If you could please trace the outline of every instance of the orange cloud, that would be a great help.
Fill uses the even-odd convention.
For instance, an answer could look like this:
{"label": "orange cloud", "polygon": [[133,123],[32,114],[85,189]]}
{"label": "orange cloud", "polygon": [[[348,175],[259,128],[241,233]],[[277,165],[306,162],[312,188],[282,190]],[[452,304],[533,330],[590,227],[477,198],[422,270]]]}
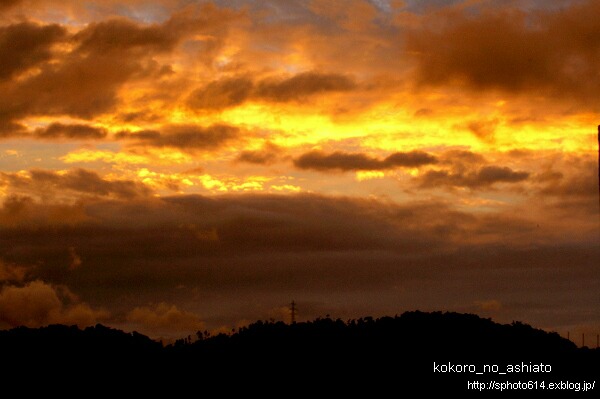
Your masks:
{"label": "orange cloud", "polygon": [[194,334],[205,329],[205,324],[196,314],[178,309],[176,306],[161,302],[153,307],[147,306],[137,307],[126,314],[126,321],[139,331],[154,336],[160,336],[164,338],[178,338],[184,335],[190,334]]}
{"label": "orange cloud", "polygon": [[146,196],[150,194],[150,189],[141,183],[124,180],[113,181],[104,179],[96,172],[83,169],[77,169],[69,170],[63,173],[37,169],[28,172],[16,173],[0,173],[0,182],[7,184],[11,193],[16,194],[34,195],[43,198],[52,195],[56,198],[62,197],[69,192],[99,197],[133,198],[140,196]]}
{"label": "orange cloud", "polygon": [[443,170],[432,170],[428,171],[420,177],[421,184],[425,187],[439,187],[445,185],[470,188],[487,187],[497,183],[514,183],[521,182],[529,178],[530,174],[524,171],[515,171],[508,167],[489,166],[485,166],[475,171],[467,173],[454,173]]}
{"label": "orange cloud", "polygon": [[[110,19],[89,24],[72,35],[67,35],[67,29],[54,24],[36,25],[30,23],[12,24],[0,28],[0,44],[7,43],[5,52],[12,51],[11,57],[4,57],[0,69],[0,79],[10,77],[16,74],[22,75],[21,79],[6,82],[3,87],[4,94],[0,102],[1,115],[0,124],[15,134],[20,131],[14,121],[28,116],[43,115],[66,115],[88,119],[113,111],[120,102],[119,91],[126,83],[146,79],[156,79],[171,71],[169,64],[160,65],[155,58],[173,51],[185,39],[201,33],[217,36],[226,35],[226,25],[236,17],[235,13],[209,4],[172,14],[163,24],[142,24],[126,19]],[[60,51],[52,52],[50,47],[57,43],[63,45]],[[28,76],[23,74],[33,67],[38,69]]]}
{"label": "orange cloud", "polygon": [[272,102],[280,102],[301,101],[318,94],[334,92],[345,92],[355,89],[357,85],[352,79],[344,75],[310,71],[300,73],[290,77],[268,77],[255,82],[248,77],[227,78],[222,80],[210,82],[206,87],[198,89],[192,92],[188,100],[188,105],[192,108],[198,110],[218,110],[241,105],[245,102],[253,100]]}
{"label": "orange cloud", "polygon": [[[202,325],[201,314],[208,329],[259,316],[308,291],[316,304],[311,314],[334,306],[344,314],[397,312],[396,305],[435,310],[453,305],[475,310],[481,298],[495,298],[506,318],[519,313],[538,320],[548,317],[589,319],[597,304],[597,228],[597,102],[599,43],[600,8],[597,1],[522,2],[474,1],[441,2],[329,1],[247,1],[190,3],[170,0],[148,1],[13,0],[0,2],[0,83],[0,198],[2,310],[24,305],[23,319],[13,308],[5,324],[100,319],[96,306],[106,306],[115,317],[109,320],[171,335]],[[65,294],[68,287],[94,306]],[[549,313],[532,310],[532,303],[547,307]]]}
{"label": "orange cloud", "polygon": [[267,142],[262,149],[253,151],[254,150],[245,150],[241,152],[238,156],[236,160],[241,162],[252,163],[250,164],[268,165],[273,163],[277,161],[279,156],[282,151],[280,147],[273,144],[269,142]]}
{"label": "orange cloud", "polygon": [[[84,303],[77,303],[67,304],[61,296],[73,297],[68,290],[62,293],[56,288],[42,281],[37,280],[28,283],[23,286],[4,286],[0,291],[0,325],[7,327],[25,326],[34,327],[59,323],[70,325],[74,324],[83,327],[95,324],[100,320],[108,318],[109,314],[107,311],[94,309]],[[60,289],[64,291],[65,287]]]}

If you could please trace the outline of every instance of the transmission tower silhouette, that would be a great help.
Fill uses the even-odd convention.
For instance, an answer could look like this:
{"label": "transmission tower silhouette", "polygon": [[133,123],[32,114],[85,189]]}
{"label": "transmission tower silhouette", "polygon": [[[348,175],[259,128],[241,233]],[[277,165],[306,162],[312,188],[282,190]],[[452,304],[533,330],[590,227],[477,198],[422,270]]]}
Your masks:
{"label": "transmission tower silhouette", "polygon": [[296,323],[296,319],[297,309],[296,304],[293,300],[290,305],[291,320],[291,324],[295,324]]}

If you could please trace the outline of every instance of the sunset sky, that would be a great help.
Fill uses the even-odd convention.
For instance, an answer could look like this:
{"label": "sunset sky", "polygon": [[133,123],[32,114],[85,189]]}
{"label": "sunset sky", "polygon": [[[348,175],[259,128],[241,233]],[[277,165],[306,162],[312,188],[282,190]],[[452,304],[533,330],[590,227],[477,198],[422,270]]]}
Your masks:
{"label": "sunset sky", "polygon": [[600,334],[600,252],[597,126],[600,122],[600,2],[596,0],[343,0],[227,0],[207,2],[188,0],[0,0],[0,328],[64,323],[85,326],[98,323],[169,340],[203,330],[226,331],[259,319],[289,320],[288,303],[297,301],[300,321],[327,315],[344,319],[399,314],[408,310],[469,312],[504,323],[516,320],[563,334]]}

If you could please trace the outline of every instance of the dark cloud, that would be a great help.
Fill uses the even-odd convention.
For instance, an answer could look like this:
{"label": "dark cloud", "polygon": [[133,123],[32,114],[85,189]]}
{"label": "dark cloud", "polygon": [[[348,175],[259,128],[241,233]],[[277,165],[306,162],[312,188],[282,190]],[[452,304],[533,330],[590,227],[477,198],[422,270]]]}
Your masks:
{"label": "dark cloud", "polygon": [[447,83],[457,79],[461,79],[478,88],[504,88],[515,91],[526,88],[530,85],[536,86],[544,83],[552,72],[550,63],[551,51],[544,43],[545,35],[538,30],[528,28],[525,14],[516,10],[511,12],[498,10],[495,14],[490,12],[478,15],[452,15],[454,19],[449,16],[445,26],[439,30],[424,30],[407,34],[407,48],[418,55],[419,71],[422,81],[430,83]]}
{"label": "dark cloud", "polygon": [[[83,118],[90,118],[97,114],[109,111],[117,104],[117,89],[135,74],[143,70],[143,54],[139,54],[130,46],[119,46],[119,39],[112,44],[120,51],[109,51],[100,44],[93,46],[93,40],[105,40],[102,35],[94,35],[95,30],[102,30],[111,21],[104,24],[92,24],[82,30],[72,38],[75,44],[74,49],[68,53],[63,54],[52,63],[47,63],[40,66],[40,72],[24,80],[13,83],[6,88],[5,94],[0,101],[0,109],[5,118],[19,119],[27,115],[70,115]],[[21,50],[28,55],[32,49],[25,48]],[[53,26],[37,27],[37,29],[49,29]]]}
{"label": "dark cloud", "polygon": [[130,198],[149,196],[150,190],[146,186],[141,183],[125,180],[118,180],[112,181],[104,179],[95,172],[82,169],[72,169],[63,174],[52,171],[35,169],[28,172],[28,177],[22,174],[0,173],[0,182],[4,183],[11,191],[13,190],[22,194],[35,195],[42,197],[50,197],[54,196],[59,197],[65,195],[65,190],[69,190],[77,193],[101,197]]}
{"label": "dark cloud", "polygon": [[437,163],[437,158],[432,155],[421,151],[403,152],[394,153],[381,160],[362,153],[347,153],[338,151],[328,154],[318,151],[312,151],[302,155],[298,158],[294,160],[294,165],[301,169],[312,169],[320,171],[324,171],[337,170],[341,171],[362,170],[376,170],[391,169],[397,167],[418,167]]}
{"label": "dark cloud", "polygon": [[271,143],[266,143],[261,150],[253,151],[242,151],[236,159],[237,161],[242,162],[250,163],[254,164],[267,165],[271,164],[277,161],[281,151],[279,147]]}
{"label": "dark cloud", "polygon": [[418,167],[437,163],[437,158],[434,156],[424,152],[420,151],[412,151],[410,152],[397,152],[390,155],[383,160],[383,164],[389,165],[393,167]]}
{"label": "dark cloud", "polygon": [[423,187],[454,186],[455,187],[466,187],[474,189],[481,188],[486,188],[498,183],[517,183],[529,179],[530,173],[523,171],[515,171],[508,167],[493,166],[487,165],[475,171],[465,171],[429,170],[419,177],[420,182]]}
{"label": "dark cloud", "polygon": [[16,106],[7,106],[15,116],[20,117],[27,114],[40,115],[68,115],[89,119],[96,115],[112,110],[117,103],[117,92],[120,86],[127,81],[137,72],[141,71],[143,67],[135,57],[120,57],[119,62],[108,54],[95,53],[84,56],[74,55],[63,63],[55,65],[50,65],[43,69],[41,73],[19,84],[10,91],[6,101],[16,102]]}
{"label": "dark cloud", "polygon": [[504,166],[500,166],[492,164],[481,154],[466,150],[458,149],[453,149],[442,152],[438,157],[439,163],[443,168],[427,170],[416,178],[421,187],[466,187],[472,189],[484,189],[489,188],[497,183],[516,183],[528,180],[532,176],[529,172],[517,170]]}
{"label": "dark cloud", "polygon": [[[48,225],[37,221],[33,230],[28,220],[45,209],[47,215],[53,208],[28,201],[20,203],[21,213],[12,213],[12,223],[8,225],[0,219],[7,232],[0,239],[4,251],[0,254],[6,261],[43,266],[34,269],[32,277],[69,285],[75,283],[80,291],[122,295],[121,289],[134,284],[136,289],[153,291],[161,287],[191,283],[208,290],[294,284],[286,276],[304,273],[296,260],[291,270],[280,269],[291,256],[308,256],[301,262],[319,258],[326,263],[306,264],[306,272],[319,274],[319,267],[327,267],[330,251],[350,254],[386,251],[419,254],[429,253],[434,241],[442,251],[445,232],[439,232],[434,224],[421,222],[420,218],[442,208],[423,205],[380,208],[379,204],[368,201],[336,199],[305,195],[292,197],[259,195],[238,197],[208,198],[195,196],[136,202],[95,202],[84,205],[82,222],[58,219]],[[68,267],[72,260],[70,248],[76,248],[77,255],[84,260],[83,265],[75,269]],[[451,224],[458,222],[457,215],[448,214],[444,221]],[[224,269],[215,274],[215,267]],[[14,208],[12,203],[4,205]]]}
{"label": "dark cloud", "polygon": [[356,82],[344,75],[313,72],[301,73],[289,78],[279,79],[268,79],[258,82],[256,89],[256,97],[270,101],[277,102],[297,101],[314,94],[329,92],[336,92],[353,90],[356,86]]}
{"label": "dark cloud", "polygon": [[568,218],[578,215],[594,220],[598,212],[598,189],[599,185],[598,178],[598,162],[592,154],[578,155],[562,155],[552,157],[551,163],[547,165],[547,169],[533,176],[534,185],[534,198],[548,207],[547,212],[553,215],[563,215]]}
{"label": "dark cloud", "polygon": [[266,78],[254,81],[248,76],[241,77],[227,78],[211,82],[204,87],[193,91],[188,100],[188,105],[195,109],[223,109],[239,105],[249,100],[255,100],[279,103],[283,102],[298,101],[313,95],[331,92],[341,92],[353,90],[358,86],[351,78],[341,74],[321,73],[312,71],[300,73],[290,77],[280,77]]}
{"label": "dark cloud", "polygon": [[113,53],[117,54],[132,53],[143,55],[147,53],[153,54],[172,51],[182,40],[201,33],[214,35],[216,37],[225,35],[228,29],[227,24],[240,18],[241,14],[226,8],[221,8],[211,3],[205,3],[197,6],[190,6],[172,14],[165,22],[158,24],[141,24],[125,18],[118,18],[92,23],[74,35],[74,40],[79,44],[77,51],[81,53]]}
{"label": "dark cloud", "polygon": [[475,178],[471,186],[480,185],[490,185],[499,182],[513,183],[522,181],[528,179],[530,175],[528,172],[520,171],[515,171],[508,167],[486,166],[480,169]]}
{"label": "dark cloud", "polygon": [[[171,52],[183,41],[196,34],[203,34],[213,37],[215,41],[221,40],[227,33],[227,25],[239,15],[231,11],[207,4],[176,13],[161,24],[142,24],[125,19],[114,19],[92,23],[65,39],[65,29],[56,25],[37,25],[26,23],[0,28],[0,48],[3,54],[9,54],[13,57],[3,57],[0,63],[0,78],[23,72],[28,68],[35,66],[39,68],[38,72],[21,80],[6,82],[0,101],[0,124],[10,124],[30,115],[67,115],[86,119],[115,110],[119,101],[118,92],[125,83],[142,79],[156,79],[173,73],[171,66],[159,64],[155,57]],[[50,51],[51,45],[59,39],[69,40],[70,47],[53,55]]]}
{"label": "dark cloud", "polygon": [[[27,226],[34,229],[38,226],[46,226],[58,223],[75,224],[83,221],[87,219],[81,206],[73,206],[71,200],[71,204],[60,203],[46,204],[40,204],[33,197],[43,197],[43,195],[35,195],[37,191],[41,191],[29,184],[22,190],[28,192],[31,196],[24,194],[14,194],[7,195],[3,202],[3,206],[0,210],[0,224],[7,227],[16,226]],[[56,202],[63,198],[50,191],[49,196]],[[3,183],[6,184],[6,176],[2,176]]]}
{"label": "dark cloud", "polygon": [[[589,199],[597,195],[597,188],[595,184],[589,183],[594,181],[594,175],[588,173],[587,176],[580,176],[565,178],[560,174],[556,174],[551,178],[546,177],[544,183],[546,183],[540,191],[540,194],[545,197],[580,197]],[[541,180],[543,176],[539,176]]]}
{"label": "dark cloud", "polygon": [[19,123],[13,122],[9,120],[3,120],[3,116],[0,114],[0,138],[7,138],[16,136],[20,134],[26,133],[27,130],[26,127]]}
{"label": "dark cloud", "polygon": [[[49,241],[41,250],[60,250],[61,263],[66,267],[72,260],[70,247],[76,248],[78,256],[85,260],[84,265],[74,271],[83,273],[89,270],[89,262],[102,262],[99,257],[132,257],[187,263],[186,259],[248,256],[248,262],[252,254],[389,251],[407,254],[429,254],[434,243],[438,250],[443,252],[451,248],[449,244],[486,221],[454,210],[441,203],[385,204],[370,200],[330,198],[315,195],[274,196],[274,195],[227,196],[212,198],[202,196],[168,197],[143,201],[89,201],[82,206],[86,217],[81,223],[55,221],[54,226],[63,232],[47,238]],[[2,237],[19,241],[9,252],[13,254],[20,253],[19,245],[28,245],[45,236],[40,230],[32,232],[31,243],[28,244],[24,236],[12,236],[18,229]],[[35,207],[43,206],[32,201],[20,202],[22,216],[35,212]],[[488,228],[495,225],[498,232],[520,221],[492,220]],[[157,271],[158,276],[148,273],[145,278],[152,279],[170,271]],[[121,245],[114,246],[113,241],[121,241]],[[106,270],[94,270],[102,275]],[[28,256],[22,263],[33,260]],[[13,207],[12,203],[5,204],[5,207]]]}
{"label": "dark cloud", "polygon": [[171,147],[194,151],[195,150],[210,150],[215,149],[230,141],[241,137],[241,132],[237,127],[221,124],[216,124],[207,127],[203,127],[195,125],[172,125],[164,127],[163,131],[148,130],[133,132],[124,131],[116,134],[114,138],[130,140],[137,145],[143,145],[159,147]]}
{"label": "dark cloud", "polygon": [[33,132],[35,137],[45,139],[58,139],[62,138],[73,139],[102,139],[106,137],[107,133],[105,129],[82,124],[75,124],[67,125],[59,123],[53,123],[44,128],[37,129]]}
{"label": "dark cloud", "polygon": [[118,120],[123,122],[130,123],[134,122],[153,123],[160,121],[160,116],[151,112],[142,111],[138,112],[129,112],[122,114],[117,115]]}
{"label": "dark cloud", "polygon": [[[549,309],[564,309],[564,299],[569,298],[570,310],[583,314],[597,308],[598,269],[593,267],[599,254],[595,241],[557,244],[553,219],[537,227],[530,214],[508,209],[502,213],[470,214],[458,211],[443,202],[395,203],[363,199],[336,198],[313,195],[234,195],[219,197],[184,196],[126,201],[88,201],[70,206],[71,214],[80,213],[85,216],[78,220],[60,218],[32,225],[27,222],[33,215],[48,215],[56,210],[50,205],[29,201],[21,202],[21,215],[8,225],[1,216],[0,257],[8,264],[35,265],[28,269],[27,279],[46,281],[45,285],[68,287],[94,309],[104,305],[113,314],[128,314],[129,322],[161,329],[171,317],[184,325],[200,323],[195,314],[201,315],[208,328],[260,316],[268,310],[305,296],[323,303],[325,308],[342,301],[352,310],[349,314],[391,312],[396,308],[456,309],[486,299],[491,289],[496,300],[504,304],[534,300],[545,301]],[[53,299],[52,291],[40,285],[35,289],[47,298]],[[72,269],[72,247],[83,263]],[[537,314],[523,310],[531,322],[539,322]],[[574,232],[581,228],[580,220],[569,220]],[[59,301],[38,301],[56,308]],[[176,305],[149,306],[161,302]],[[16,302],[6,299],[10,307]],[[367,301],[372,296],[382,299]]]}
{"label": "dark cloud", "polygon": [[449,150],[444,152],[441,158],[443,163],[449,163],[455,165],[462,165],[483,164],[487,163],[485,157],[480,154],[465,150]]}
{"label": "dark cloud", "polygon": [[[544,196],[561,197],[576,197],[585,198],[591,200],[598,195],[597,177],[598,167],[596,160],[589,160],[589,157],[579,157],[571,156],[565,164],[556,163],[553,169],[541,173],[535,176],[535,180],[541,183],[540,194]],[[562,167],[563,172],[559,171]]]}
{"label": "dark cloud", "polygon": [[373,170],[382,168],[382,162],[377,159],[361,153],[347,153],[338,151],[328,154],[321,151],[312,151],[302,155],[298,158],[294,160],[294,165],[299,168],[304,169],[312,169],[320,171],[341,170],[341,171],[358,170]]}
{"label": "dark cloud", "polygon": [[0,80],[9,79],[19,75],[38,65],[43,62],[48,61],[52,56],[51,47],[56,43],[66,37],[66,30],[62,27],[55,24],[43,26],[28,22],[27,22],[0,27],[0,59]]}
{"label": "dark cloud", "polygon": [[252,95],[253,87],[253,83],[251,79],[244,77],[237,78],[227,78],[220,80],[211,82],[203,88],[195,90],[188,99],[188,105],[195,109],[224,109],[236,106],[242,104]]}
{"label": "dark cloud", "polygon": [[406,49],[416,57],[419,78],[422,83],[434,85],[461,82],[477,90],[491,90],[498,89],[514,93],[542,93],[569,96],[586,102],[588,106],[596,107],[588,101],[598,96],[594,88],[600,86],[600,78],[597,73],[597,66],[600,61],[600,42],[593,39],[600,34],[600,7],[597,1],[589,0],[567,4],[557,9],[526,11],[516,8],[490,6],[486,8],[485,2],[477,11],[463,7],[444,9],[426,16],[420,28],[411,30],[406,35]]}
{"label": "dark cloud", "polygon": [[179,39],[177,32],[168,29],[169,24],[159,25],[142,26],[130,20],[124,19],[114,19],[91,24],[81,31],[76,34],[73,39],[80,43],[77,51],[84,54],[89,53],[105,53],[109,52],[124,53],[132,51],[136,53],[151,52],[164,52],[172,50],[177,43]]}

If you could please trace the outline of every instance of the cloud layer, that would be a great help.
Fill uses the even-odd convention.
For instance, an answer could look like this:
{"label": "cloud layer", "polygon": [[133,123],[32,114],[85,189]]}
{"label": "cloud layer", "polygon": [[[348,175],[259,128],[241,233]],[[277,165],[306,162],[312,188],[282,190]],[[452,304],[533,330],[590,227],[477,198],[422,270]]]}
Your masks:
{"label": "cloud layer", "polygon": [[411,309],[472,311],[504,321],[519,320],[562,332],[600,325],[596,260],[598,224],[597,124],[600,48],[600,6],[597,1],[372,1],[368,0],[228,1],[191,2],[14,0],[0,2],[0,246],[0,326],[103,322],[169,339],[204,329],[223,331],[257,318],[286,318],[285,305],[295,299],[304,319],[325,314],[344,317],[397,313]]}
{"label": "cloud layer", "polygon": [[600,45],[592,40],[600,31],[600,9],[595,1],[574,2],[558,9],[530,12],[511,6],[482,7],[475,13],[467,7],[458,7],[445,9],[426,17],[427,23],[407,35],[407,49],[416,56],[420,81],[427,84],[463,83],[475,90],[504,90],[508,92],[566,96],[580,100],[583,106],[596,95],[591,88],[597,85],[598,77],[595,71],[600,55]]}
{"label": "cloud layer", "polygon": [[390,169],[398,167],[406,167],[413,168],[425,165],[435,164],[438,160],[433,156],[421,151],[415,151],[406,153],[396,152],[380,160],[361,153],[351,153],[335,152],[331,154],[326,154],[317,151],[313,151],[302,155],[293,162],[295,166],[302,169],[313,169],[321,171],[334,170],[346,171],[353,170],[373,170]]}
{"label": "cloud layer", "polygon": [[[377,291],[390,300],[368,304],[372,313],[386,312],[395,307],[450,308],[468,309],[483,301],[498,300],[518,315],[529,315],[526,304],[532,301],[546,304],[554,312],[593,312],[595,302],[591,289],[598,277],[592,265],[598,249],[580,228],[572,225],[568,238],[562,235],[570,228],[560,221],[543,221],[511,209],[502,214],[469,215],[437,201],[398,205],[369,200],[324,197],[313,195],[283,196],[248,195],[211,198],[192,196],[165,198],[159,200],[91,202],[77,211],[86,216],[79,221],[61,219],[40,224],[33,230],[28,220],[39,204],[23,204],[22,220],[3,221],[3,245],[11,250],[3,254],[6,264],[22,264],[31,282],[23,288],[5,288],[6,308],[31,292],[44,298],[34,300],[27,323],[71,317],[71,308],[56,300],[50,285],[75,286],[77,294],[92,303],[110,304],[111,315],[126,314],[124,321],[164,337],[174,333],[166,328],[168,323],[179,323],[182,330],[205,325],[214,328],[248,318],[257,318],[298,294],[327,304],[336,297],[345,298],[354,305],[331,309],[347,317],[366,310],[357,304]],[[173,305],[149,305],[157,297],[168,298]],[[572,307],[560,308],[557,301],[568,296]],[[536,323],[549,323],[554,317],[536,316]],[[247,304],[262,302],[266,308],[248,309]],[[75,252],[80,264],[71,268]]]}
{"label": "cloud layer", "polygon": [[194,109],[222,109],[240,105],[247,101],[285,102],[306,100],[308,97],[322,93],[351,91],[356,87],[356,83],[348,77],[340,74],[322,73],[310,71],[297,74],[293,76],[281,78],[274,77],[261,79],[256,82],[247,77],[229,78],[208,83],[206,87],[193,91],[188,100],[188,105]]}

